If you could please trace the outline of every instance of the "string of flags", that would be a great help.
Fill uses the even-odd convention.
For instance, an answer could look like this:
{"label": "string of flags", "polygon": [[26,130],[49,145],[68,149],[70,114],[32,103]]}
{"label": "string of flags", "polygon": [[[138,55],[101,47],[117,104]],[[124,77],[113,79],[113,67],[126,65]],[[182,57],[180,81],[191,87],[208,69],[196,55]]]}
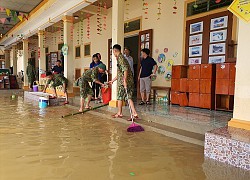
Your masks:
{"label": "string of flags", "polygon": [[6,12],[6,15],[9,17],[5,18],[0,18],[0,23],[5,24],[7,22],[9,22],[10,23],[13,18],[14,22],[17,22],[17,18],[18,19],[21,21],[25,20],[24,19],[28,20],[28,14],[26,13],[21,12],[17,11],[11,10],[7,8],[0,7],[0,12]]}

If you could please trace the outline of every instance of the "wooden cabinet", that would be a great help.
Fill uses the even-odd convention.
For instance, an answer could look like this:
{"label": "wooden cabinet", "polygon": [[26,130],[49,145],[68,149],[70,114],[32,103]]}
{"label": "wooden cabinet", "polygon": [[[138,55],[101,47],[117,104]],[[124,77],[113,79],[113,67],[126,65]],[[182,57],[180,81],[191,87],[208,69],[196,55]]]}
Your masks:
{"label": "wooden cabinet", "polygon": [[180,79],[172,79],[171,82],[171,90],[174,91],[180,91]]}
{"label": "wooden cabinet", "polygon": [[200,97],[199,93],[189,93],[189,106],[196,107],[200,107]]}
{"label": "wooden cabinet", "polygon": [[229,79],[217,79],[216,82],[216,94],[221,94],[228,95],[229,93]]}
{"label": "wooden cabinet", "polygon": [[230,66],[229,70],[230,72],[230,76],[229,74],[230,77],[228,78],[235,80],[236,72],[236,64],[235,63],[231,63]]}
{"label": "wooden cabinet", "polygon": [[177,92],[171,91],[171,104],[179,104],[179,92]]}
{"label": "wooden cabinet", "polygon": [[200,102],[200,107],[203,108],[212,109],[211,102],[212,104],[211,98],[211,94],[200,94],[200,100],[199,98]]}
{"label": "wooden cabinet", "polygon": [[190,65],[188,71],[188,78],[192,79],[196,78],[200,78],[200,67],[202,66],[198,65]]}
{"label": "wooden cabinet", "polygon": [[230,72],[229,74],[230,70],[229,72],[230,65],[229,63],[225,63],[223,64],[217,64],[216,67],[216,79],[229,79],[230,75],[229,76]]}
{"label": "wooden cabinet", "polygon": [[187,66],[181,65],[175,65],[177,66],[173,66],[172,69],[172,78],[176,79],[177,78],[187,78]]}
{"label": "wooden cabinet", "polygon": [[203,79],[212,79],[213,77],[213,75],[215,68],[214,64],[201,64],[201,73],[200,78]]}
{"label": "wooden cabinet", "polygon": [[187,80],[187,78],[183,78],[181,79],[180,80],[180,92],[189,92],[188,78]]}
{"label": "wooden cabinet", "polygon": [[200,79],[200,93],[208,93],[208,94],[212,93],[212,80],[210,79]]}
{"label": "wooden cabinet", "polygon": [[200,89],[200,80],[198,79],[189,79],[189,84],[188,82],[189,86],[189,92],[195,93],[199,93]]}
{"label": "wooden cabinet", "polygon": [[229,82],[229,95],[234,95],[235,91],[235,80],[234,79],[230,79]]}
{"label": "wooden cabinet", "polygon": [[178,101],[180,106],[188,106],[188,100],[187,93],[180,93],[178,96]]}
{"label": "wooden cabinet", "polygon": [[216,110],[224,110],[231,111],[233,110],[234,100],[234,96],[226,95],[216,95]]}

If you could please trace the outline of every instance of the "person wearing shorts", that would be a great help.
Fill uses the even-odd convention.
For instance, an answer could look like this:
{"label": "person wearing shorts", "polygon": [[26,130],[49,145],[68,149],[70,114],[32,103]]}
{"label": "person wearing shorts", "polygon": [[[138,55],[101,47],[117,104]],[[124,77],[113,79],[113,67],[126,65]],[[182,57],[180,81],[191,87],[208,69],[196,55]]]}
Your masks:
{"label": "person wearing shorts", "polygon": [[[142,101],[138,104],[141,105],[145,105],[143,104],[151,105],[150,100],[151,86],[152,82],[151,78],[155,75],[158,68],[156,61],[151,57],[149,56],[150,52],[150,50],[146,48],[144,49],[142,49],[141,54],[142,58],[140,72],[139,70],[138,82],[140,82],[140,90]],[[145,91],[146,93],[146,98],[145,95]]]}
{"label": "person wearing shorts", "polygon": [[92,89],[89,84],[89,82],[94,82],[97,84],[101,85],[102,88],[105,85],[98,80],[98,76],[106,71],[106,65],[102,63],[98,65],[98,66],[88,70],[84,73],[83,73],[82,77],[81,77],[77,80],[80,87],[80,98],[81,96],[80,103],[80,107],[79,112],[83,112],[85,99],[88,98],[87,105],[86,103],[85,109],[89,109],[91,108],[89,104],[90,104],[91,99],[94,94]]}

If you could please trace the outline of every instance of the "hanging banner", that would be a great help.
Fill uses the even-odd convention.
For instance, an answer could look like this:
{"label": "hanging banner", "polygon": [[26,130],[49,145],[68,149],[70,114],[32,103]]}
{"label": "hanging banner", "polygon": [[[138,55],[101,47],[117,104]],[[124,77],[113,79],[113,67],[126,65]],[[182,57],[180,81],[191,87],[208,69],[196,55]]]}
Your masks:
{"label": "hanging banner", "polygon": [[1,18],[0,21],[2,24],[5,24],[6,18]]}
{"label": "hanging banner", "polygon": [[18,19],[21,21],[23,21],[23,17],[22,16],[18,16]]}
{"label": "hanging banner", "polygon": [[11,9],[11,13],[12,17],[15,17],[16,13],[16,11],[12,10]]}
{"label": "hanging banner", "polygon": [[250,0],[234,0],[232,4],[229,6],[228,10],[230,11],[240,19],[244,20],[246,22],[250,22]]}
{"label": "hanging banner", "polygon": [[10,16],[10,12],[11,13],[10,9],[6,9],[6,12],[7,16]]}
{"label": "hanging banner", "polygon": [[11,17],[7,17],[9,18],[5,18],[10,22],[11,21]]}

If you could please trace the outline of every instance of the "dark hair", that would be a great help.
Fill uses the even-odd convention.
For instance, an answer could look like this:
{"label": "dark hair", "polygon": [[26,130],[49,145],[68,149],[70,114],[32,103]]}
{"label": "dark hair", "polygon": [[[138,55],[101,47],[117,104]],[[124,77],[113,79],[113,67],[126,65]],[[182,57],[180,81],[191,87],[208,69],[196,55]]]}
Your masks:
{"label": "dark hair", "polygon": [[141,51],[145,53],[149,56],[150,54],[150,50],[146,48],[142,49]]}
{"label": "dark hair", "polygon": [[[101,60],[101,54],[100,53],[96,53],[96,54],[98,57],[98,59]],[[100,55],[100,59],[99,58]]]}
{"label": "dark hair", "polygon": [[61,60],[57,60],[56,62],[60,62],[61,64]]}
{"label": "dark hair", "polygon": [[48,76],[52,75],[52,72],[48,71],[47,73],[46,71],[46,76]]}
{"label": "dark hair", "polygon": [[95,54],[91,57],[94,58],[95,58],[99,59],[97,54]]}
{"label": "dark hair", "polygon": [[113,47],[113,49],[117,49],[117,50],[121,51],[121,46],[119,44],[115,44]]}
{"label": "dark hair", "polygon": [[130,53],[131,51],[132,50],[128,47],[124,47],[124,51],[126,48]]}

